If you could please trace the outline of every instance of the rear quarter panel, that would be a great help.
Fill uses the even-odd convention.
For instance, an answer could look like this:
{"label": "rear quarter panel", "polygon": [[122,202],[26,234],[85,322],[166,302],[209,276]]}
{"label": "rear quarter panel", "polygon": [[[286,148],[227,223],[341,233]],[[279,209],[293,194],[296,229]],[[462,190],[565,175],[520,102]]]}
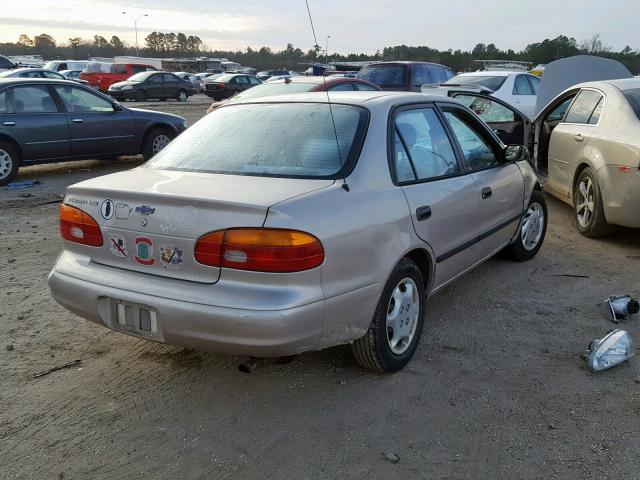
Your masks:
{"label": "rear quarter panel", "polygon": [[382,290],[393,268],[405,254],[415,248],[428,249],[428,245],[418,239],[414,231],[407,202],[402,189],[392,184],[387,161],[386,136],[387,113],[372,118],[366,141],[355,169],[346,180],[350,190],[343,189],[343,180],[338,180],[333,186],[271,206],[264,226],[297,229],[311,233],[320,239],[324,247],[325,259],[321,269],[322,287],[325,300],[325,322],[322,345],[330,345],[355,339],[364,335],[371,321]]}

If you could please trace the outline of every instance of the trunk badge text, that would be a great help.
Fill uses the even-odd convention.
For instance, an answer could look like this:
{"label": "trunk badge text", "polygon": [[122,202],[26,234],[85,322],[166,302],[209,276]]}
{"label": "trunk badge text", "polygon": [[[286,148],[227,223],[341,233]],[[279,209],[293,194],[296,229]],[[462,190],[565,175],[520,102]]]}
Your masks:
{"label": "trunk badge text", "polygon": [[150,215],[154,214],[155,210],[156,209],[146,205],[142,205],[135,208],[135,212],[140,214],[141,215]]}

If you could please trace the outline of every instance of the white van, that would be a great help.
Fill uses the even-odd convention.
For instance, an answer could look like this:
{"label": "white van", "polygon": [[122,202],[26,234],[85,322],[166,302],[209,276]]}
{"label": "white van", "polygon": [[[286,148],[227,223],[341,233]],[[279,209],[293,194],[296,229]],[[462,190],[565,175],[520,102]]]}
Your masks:
{"label": "white van", "polygon": [[89,62],[87,61],[65,60],[59,61],[50,61],[45,64],[43,68],[49,70],[56,71],[56,72],[64,70],[84,70]]}

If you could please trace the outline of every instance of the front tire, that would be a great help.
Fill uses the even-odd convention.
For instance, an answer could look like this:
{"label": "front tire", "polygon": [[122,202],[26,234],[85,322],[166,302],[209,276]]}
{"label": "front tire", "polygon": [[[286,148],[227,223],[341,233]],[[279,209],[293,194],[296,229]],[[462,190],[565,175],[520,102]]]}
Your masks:
{"label": "front tire", "polygon": [[611,225],[607,223],[605,216],[601,192],[597,179],[592,169],[588,167],[581,172],[574,188],[573,194],[574,216],[577,229],[583,235],[589,237],[601,237],[611,232]]}
{"label": "front tire", "polygon": [[6,185],[12,182],[17,175],[19,166],[19,158],[16,150],[13,145],[4,141],[0,141],[0,186]]}
{"label": "front tire", "polygon": [[154,128],[146,135],[143,147],[143,156],[145,161],[150,159],[165,147],[176,136],[166,128]]}
{"label": "front tire", "polygon": [[548,219],[548,214],[546,201],[542,192],[538,190],[534,190],[531,196],[530,202],[519,229],[516,240],[505,249],[508,256],[517,261],[528,261],[535,257],[543,244],[546,234]]}
{"label": "front tire", "polygon": [[391,373],[401,370],[412,358],[418,345],[423,326],[425,295],[425,284],[422,273],[414,262],[407,257],[400,261],[391,274],[384,288],[374,314],[372,322],[365,336],[353,342],[351,346],[352,353],[359,364],[368,369],[380,372]]}
{"label": "front tire", "polygon": [[141,91],[136,92],[134,96],[135,101],[140,102],[142,102],[146,100],[147,99],[147,95],[145,91],[143,90],[139,90]]}
{"label": "front tire", "polygon": [[177,101],[182,102],[186,102],[188,99],[188,95],[186,91],[182,89],[178,92],[177,97]]}

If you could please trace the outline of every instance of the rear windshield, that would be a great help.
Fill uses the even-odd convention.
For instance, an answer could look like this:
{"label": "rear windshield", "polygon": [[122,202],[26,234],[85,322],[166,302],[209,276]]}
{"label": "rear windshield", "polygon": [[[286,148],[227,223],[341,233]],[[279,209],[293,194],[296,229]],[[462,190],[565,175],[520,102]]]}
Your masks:
{"label": "rear windshield", "polygon": [[445,84],[468,85],[476,85],[483,86],[495,92],[503,85],[507,77],[505,76],[484,76],[458,75],[446,81]]}
{"label": "rear windshield", "polygon": [[280,83],[272,83],[259,85],[237,95],[233,97],[234,101],[239,100],[243,100],[267,96],[274,95],[306,92],[310,91],[318,85],[314,83],[293,82],[287,83],[284,82]]}
{"label": "rear windshield", "polygon": [[336,104],[302,103],[265,103],[261,104],[239,104],[222,107],[212,112],[183,133],[146,164],[146,168],[243,175],[310,178],[339,178],[341,173],[348,170],[356,160],[365,134],[368,121],[368,111],[359,107]]}
{"label": "rear windshield", "polygon": [[640,120],[640,88],[633,89],[625,90],[624,89],[623,93],[629,102],[634,111]]}
{"label": "rear windshield", "polygon": [[384,88],[385,87],[402,87],[405,85],[404,76],[405,68],[400,65],[396,66],[372,66],[363,68],[358,74],[357,78],[363,79]]}

